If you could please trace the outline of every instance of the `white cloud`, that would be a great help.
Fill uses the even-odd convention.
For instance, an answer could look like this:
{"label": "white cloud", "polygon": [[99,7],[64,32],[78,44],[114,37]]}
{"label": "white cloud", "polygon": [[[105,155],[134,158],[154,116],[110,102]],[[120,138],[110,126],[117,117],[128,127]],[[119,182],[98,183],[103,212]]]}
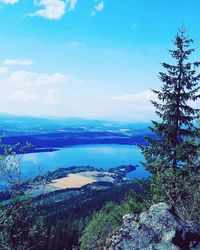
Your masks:
{"label": "white cloud", "polygon": [[69,11],[70,11],[74,10],[78,1],[76,0],[68,0],[67,3],[69,3]]}
{"label": "white cloud", "polygon": [[145,101],[155,99],[155,94],[150,90],[145,90],[145,91],[138,93],[134,94],[130,94],[118,96],[111,97],[112,100],[121,102],[130,103],[135,103],[137,101]]}
{"label": "white cloud", "polygon": [[59,101],[59,99],[57,95],[58,95],[59,91],[58,89],[53,88],[48,90],[47,95],[44,99],[45,100],[41,102],[44,104],[51,105],[54,105],[58,103]]}
{"label": "white cloud", "polygon": [[27,92],[26,92],[23,90],[17,90],[19,91],[15,91],[8,96],[3,98],[4,100],[8,101],[8,100],[13,102],[22,103],[38,102],[39,100],[39,96],[36,94],[31,93]]}
{"label": "white cloud", "polygon": [[0,0],[0,2],[3,2],[5,4],[14,4],[19,2],[19,0]]}
{"label": "white cloud", "polygon": [[[67,2],[63,0],[40,0],[39,2],[35,0],[34,1],[35,6],[42,7],[44,7],[43,8],[39,10],[34,13],[29,14],[29,16],[40,16],[49,19],[53,19],[57,20],[61,19],[64,15],[66,10]],[[75,3],[71,1],[70,2],[70,8],[72,8],[72,10],[75,6]]]}
{"label": "white cloud", "polygon": [[41,92],[40,95],[36,89],[33,93],[33,91],[21,89],[22,90],[16,90],[1,99],[4,101],[8,104],[8,102],[23,104],[24,103],[28,104],[41,105],[55,105],[60,103],[60,99],[58,95],[60,91],[58,89],[52,88],[46,92],[42,94]]}
{"label": "white cloud", "polygon": [[137,103],[145,103],[149,101],[150,100],[155,100],[156,96],[151,90],[145,90],[145,91],[138,93],[134,94],[130,94],[119,96],[111,97],[111,100],[125,103],[129,104],[133,103],[134,105],[137,101]]}
{"label": "white cloud", "polygon": [[95,16],[97,11],[102,11],[103,10],[105,6],[104,7],[104,3],[102,0],[101,2],[94,6],[94,8],[91,12],[91,16]]}
{"label": "white cloud", "polygon": [[[73,11],[75,9],[76,5],[78,2],[78,0],[33,0],[34,5],[37,7],[41,7],[40,9],[33,13],[29,13],[28,16],[40,16],[47,19],[53,19],[57,20],[61,19],[64,15],[66,11],[67,5],[69,11]],[[0,0],[0,2],[2,2],[5,4],[12,4],[12,5],[17,3],[21,0]]]}
{"label": "white cloud", "polygon": [[7,73],[8,69],[5,67],[0,67],[0,74]]}
{"label": "white cloud", "polygon": [[2,62],[5,64],[10,66],[21,65],[28,66],[32,64],[33,63],[31,59],[6,59]]}
{"label": "white cloud", "polygon": [[39,85],[44,84],[59,83],[63,83],[70,82],[68,81],[72,78],[68,75],[67,75],[59,73],[50,74],[42,73],[36,73],[28,71],[20,70],[22,71],[16,71],[11,74],[8,79],[8,82],[15,83],[24,83],[28,85]]}
{"label": "white cloud", "polygon": [[104,8],[104,2],[102,1],[94,7],[97,11],[102,11]]}

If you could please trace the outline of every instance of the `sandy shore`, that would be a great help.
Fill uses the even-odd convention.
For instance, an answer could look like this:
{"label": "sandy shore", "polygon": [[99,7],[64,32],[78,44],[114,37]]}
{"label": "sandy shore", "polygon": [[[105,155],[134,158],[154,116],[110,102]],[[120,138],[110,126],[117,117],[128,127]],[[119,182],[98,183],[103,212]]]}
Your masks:
{"label": "sandy shore", "polygon": [[71,188],[79,188],[85,185],[90,184],[96,182],[96,180],[92,178],[87,177],[77,174],[70,174],[66,177],[62,178],[52,181],[51,186],[55,187],[56,188],[62,189]]}

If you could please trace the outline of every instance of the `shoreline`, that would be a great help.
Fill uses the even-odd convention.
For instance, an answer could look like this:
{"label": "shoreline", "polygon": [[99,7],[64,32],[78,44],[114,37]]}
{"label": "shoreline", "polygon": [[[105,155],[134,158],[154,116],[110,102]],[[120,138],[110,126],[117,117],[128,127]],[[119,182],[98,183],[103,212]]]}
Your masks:
{"label": "shoreline", "polygon": [[67,148],[83,147],[92,146],[103,146],[107,145],[114,146],[137,146],[137,143],[116,143],[110,142],[112,143],[106,142],[104,143],[85,143],[77,144],[65,145],[57,147],[47,148],[36,148],[30,149],[26,152],[23,152],[23,154],[16,152],[17,154],[22,155],[38,153],[49,153],[54,152]]}
{"label": "shoreline", "polygon": [[68,168],[60,168],[54,171],[49,172],[45,175],[36,177],[32,182],[25,182],[22,186],[23,192],[29,192],[33,194],[31,196],[35,197],[41,194],[50,193],[56,191],[68,190],[75,189],[80,189],[85,187],[92,188],[101,189],[110,185],[117,185],[126,182],[127,178],[126,179],[126,174],[136,170],[137,166],[131,165],[121,165],[121,166],[107,170],[95,168],[90,166],[76,166]]}

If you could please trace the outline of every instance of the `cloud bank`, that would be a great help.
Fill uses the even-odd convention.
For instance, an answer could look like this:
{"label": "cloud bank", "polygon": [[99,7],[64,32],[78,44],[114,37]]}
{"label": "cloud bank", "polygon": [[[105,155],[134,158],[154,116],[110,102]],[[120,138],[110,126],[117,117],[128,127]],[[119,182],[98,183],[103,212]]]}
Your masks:
{"label": "cloud bank", "polygon": [[68,9],[68,11],[72,11],[75,9],[77,2],[77,0],[42,0],[38,1],[34,0],[34,4],[35,6],[40,8],[40,9],[33,13],[31,13],[28,15],[33,17],[35,16],[39,16],[47,19],[51,19],[58,20],[62,18],[66,12]]}
{"label": "cloud bank", "polygon": [[0,0],[0,2],[3,2],[5,4],[11,4],[11,5],[15,4],[19,2],[19,0]]}
{"label": "cloud bank", "polygon": [[31,59],[6,59],[2,62],[5,64],[9,66],[23,65],[26,66],[32,65],[32,63],[33,63]]}

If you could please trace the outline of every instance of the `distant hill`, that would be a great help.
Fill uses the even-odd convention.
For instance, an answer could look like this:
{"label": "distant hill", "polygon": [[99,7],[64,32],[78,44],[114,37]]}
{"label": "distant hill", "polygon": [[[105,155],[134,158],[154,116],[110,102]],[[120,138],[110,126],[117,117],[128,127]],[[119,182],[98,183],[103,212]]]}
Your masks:
{"label": "distant hill", "polygon": [[46,118],[26,116],[20,116],[12,115],[4,113],[0,113],[0,131],[3,131],[10,135],[29,134],[55,132],[63,132],[69,130],[78,130],[76,129],[91,131],[97,131],[120,132],[127,133],[131,131],[143,131],[143,132],[147,130],[148,123],[132,123],[114,122],[102,120],[93,120],[77,118]]}
{"label": "distant hill", "polygon": [[17,143],[24,145],[28,142],[32,144],[33,148],[28,152],[49,151],[63,147],[76,145],[97,144],[122,144],[126,145],[145,144],[144,136],[150,134],[147,123],[127,123],[96,120],[91,120],[75,118],[46,118],[23,116],[18,116],[0,113],[0,132],[2,136],[2,141],[6,144],[14,145]]}

